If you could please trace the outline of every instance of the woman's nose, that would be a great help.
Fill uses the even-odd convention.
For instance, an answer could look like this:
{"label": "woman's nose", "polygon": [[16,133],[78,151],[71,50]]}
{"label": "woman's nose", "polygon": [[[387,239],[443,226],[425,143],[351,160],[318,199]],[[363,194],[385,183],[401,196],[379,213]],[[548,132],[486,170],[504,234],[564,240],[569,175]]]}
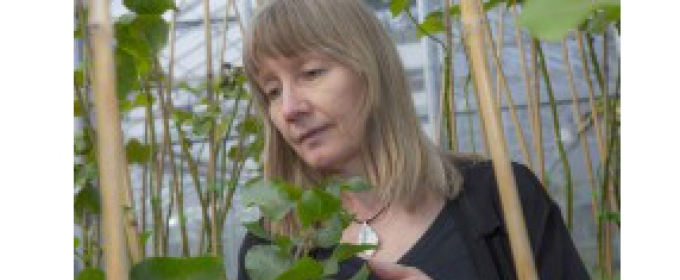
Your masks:
{"label": "woman's nose", "polygon": [[309,113],[310,105],[303,92],[293,87],[287,87],[282,94],[282,113],[284,118],[288,121],[294,121],[305,114]]}

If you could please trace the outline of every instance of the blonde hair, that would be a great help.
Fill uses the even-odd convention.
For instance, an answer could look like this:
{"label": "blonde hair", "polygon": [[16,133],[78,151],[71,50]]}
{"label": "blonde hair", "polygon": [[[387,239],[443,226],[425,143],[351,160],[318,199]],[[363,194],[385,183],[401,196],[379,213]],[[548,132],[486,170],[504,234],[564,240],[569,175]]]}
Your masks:
{"label": "blonde hair", "polygon": [[[260,6],[253,18],[244,41],[243,61],[246,74],[258,109],[265,118],[264,178],[268,180],[276,179],[283,180],[308,188],[320,183],[323,177],[307,165],[286,142],[271,122],[263,92],[256,81],[261,60],[265,58],[293,57],[312,51],[320,52],[347,66],[362,77],[366,84],[367,93],[360,111],[366,119],[366,140],[363,145],[364,167],[368,182],[376,188],[382,202],[401,203],[411,210],[428,189],[449,198],[454,198],[460,190],[462,179],[455,167],[434,145],[423,132],[414,106],[404,69],[394,43],[371,10],[358,0],[274,0]],[[284,232],[294,232],[297,223],[288,217],[279,228]]]}

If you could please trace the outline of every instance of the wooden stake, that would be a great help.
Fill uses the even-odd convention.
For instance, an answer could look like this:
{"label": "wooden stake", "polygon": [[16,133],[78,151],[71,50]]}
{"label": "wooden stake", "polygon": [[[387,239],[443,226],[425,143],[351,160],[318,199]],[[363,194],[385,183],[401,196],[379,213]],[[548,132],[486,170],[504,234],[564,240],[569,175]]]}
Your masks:
{"label": "wooden stake", "polygon": [[481,0],[461,0],[460,4],[465,32],[466,41],[469,45],[470,58],[474,72],[473,76],[479,92],[480,101],[479,106],[482,112],[489,142],[495,144],[489,146],[494,169],[498,183],[499,191],[506,224],[510,240],[511,249],[518,279],[538,279],[520,202],[509,158],[504,134],[499,116],[498,109],[495,105],[489,70],[487,66],[487,60],[480,15],[476,7],[481,7]]}
{"label": "wooden stake", "polygon": [[124,178],[123,169],[119,166],[123,161],[120,152],[123,148],[121,126],[116,93],[116,86],[113,48],[114,36],[109,9],[109,2],[102,0],[92,0],[89,17],[94,58],[93,65],[93,79],[94,101],[97,114],[97,128],[100,134],[97,138],[99,173],[101,181],[101,193],[103,226],[103,245],[107,279],[123,280],[128,278],[129,273],[125,242],[121,191],[124,186]]}
{"label": "wooden stake", "polygon": [[[208,192],[211,202],[211,239],[210,245],[212,256],[217,256],[222,254],[218,251],[219,231],[217,227],[217,194],[215,182],[216,160],[216,149],[214,133],[215,133],[215,121],[211,119],[208,135],[208,145],[209,155],[207,171],[207,182]],[[203,0],[203,10],[204,28],[206,52],[206,80],[207,86],[206,90],[207,94],[208,104],[217,106],[214,101],[214,94],[212,86],[213,80],[212,55],[212,26],[211,22],[209,0]]]}

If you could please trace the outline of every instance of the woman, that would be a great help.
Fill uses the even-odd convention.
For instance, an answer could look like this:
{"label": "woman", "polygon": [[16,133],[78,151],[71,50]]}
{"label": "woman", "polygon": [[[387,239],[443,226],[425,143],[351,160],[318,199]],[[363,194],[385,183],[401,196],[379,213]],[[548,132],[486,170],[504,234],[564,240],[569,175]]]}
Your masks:
{"label": "woman", "polygon": [[[341,196],[344,209],[355,215],[356,220],[343,232],[341,243],[357,243],[360,238],[377,239],[378,249],[352,258],[342,263],[337,278],[342,279],[352,275],[367,259],[373,278],[383,279],[516,279],[499,203],[493,170],[489,162],[445,154],[439,151],[421,130],[400,58],[393,43],[373,13],[359,0],[278,0],[263,4],[255,14],[244,42],[244,67],[255,99],[266,125],[264,178],[284,180],[303,186],[312,186],[329,177],[351,178],[359,175],[375,187],[363,192],[344,192]],[[514,165],[536,265],[541,279],[588,279],[587,274],[562,221],[559,210],[527,167]],[[239,279],[248,279],[244,267],[244,257],[249,248],[265,241],[247,233],[241,249]],[[267,224],[268,229],[279,234],[294,234],[297,224],[290,216],[281,222]]]}

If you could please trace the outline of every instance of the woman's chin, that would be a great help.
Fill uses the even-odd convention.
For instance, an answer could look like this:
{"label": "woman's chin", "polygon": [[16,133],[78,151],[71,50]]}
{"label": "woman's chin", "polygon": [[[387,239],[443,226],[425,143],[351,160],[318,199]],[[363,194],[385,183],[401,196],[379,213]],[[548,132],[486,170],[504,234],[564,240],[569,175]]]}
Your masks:
{"label": "woman's chin", "polygon": [[317,171],[322,172],[331,172],[337,169],[337,157],[330,156],[323,154],[315,153],[306,156],[305,161],[310,167]]}

